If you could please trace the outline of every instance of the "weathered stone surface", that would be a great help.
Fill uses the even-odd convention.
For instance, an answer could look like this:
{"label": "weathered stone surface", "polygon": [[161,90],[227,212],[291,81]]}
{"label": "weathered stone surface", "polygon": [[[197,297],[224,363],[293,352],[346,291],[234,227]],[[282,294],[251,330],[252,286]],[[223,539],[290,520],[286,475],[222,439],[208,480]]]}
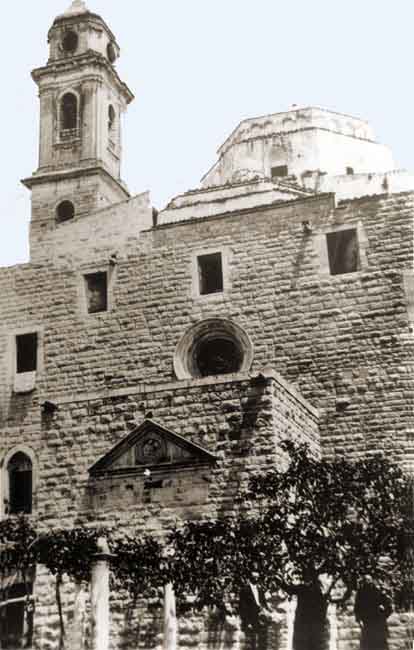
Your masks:
{"label": "weathered stone surface", "polygon": [[[330,174],[317,186],[294,179],[272,184],[265,169],[256,180],[254,164],[238,182],[218,188],[213,174],[230,174],[238,169],[226,148],[226,166],[208,175],[215,187],[196,190],[175,198],[156,220],[145,193],[130,200],[119,178],[119,163],[106,135],[108,102],[118,98],[123,107],[132,98],[104,56],[112,33],[99,17],[82,10],[60,16],[51,33],[51,59],[59,88],[48,88],[49,66],[34,73],[41,90],[41,143],[39,171],[25,182],[32,187],[31,263],[0,270],[0,412],[1,512],[4,517],[5,458],[16,448],[29,449],[35,460],[34,510],[42,529],[83,523],[163,535],[172,525],[185,519],[214,517],[232,513],[251,473],[285,462],[279,443],[285,438],[308,442],[315,454],[343,453],[354,459],[380,450],[402,464],[413,428],[413,192],[392,193],[377,176],[370,196],[338,202],[320,190],[344,185]],[[90,476],[88,469],[147,418],[209,451],[217,460],[210,466],[165,468],[153,485],[145,484],[143,474]],[[180,340],[196,323],[223,320],[241,328],[252,351],[252,366],[230,375],[176,379],[173,362]],[[124,594],[111,593],[111,648],[162,648],[162,610],[129,607]],[[247,649],[251,643],[237,619],[220,622],[211,616],[179,618],[178,637],[180,647]],[[60,641],[53,578],[39,566],[36,581],[35,639],[38,648],[54,650]],[[80,143],[56,147],[58,96],[69,85],[77,83],[86,103]],[[359,250],[358,271],[331,276],[326,234],[349,228],[355,229]],[[202,253],[221,252],[225,275],[222,292],[200,296],[195,262]],[[74,606],[80,595],[67,580],[62,590],[68,634],[80,644],[88,637],[87,614],[91,604],[86,596],[85,615]],[[28,391],[25,380],[16,377],[15,335],[37,332],[37,366]],[[108,310],[88,314],[84,275],[107,272]],[[282,650],[291,644],[293,612],[291,605],[275,603],[282,620],[270,626],[267,644]],[[247,140],[271,137],[272,120],[242,123],[230,144],[243,162]],[[72,65],[58,47],[64,30],[81,26],[79,46],[93,68]],[[356,140],[332,162],[332,174],[338,173],[348,155],[358,155],[357,133],[366,123],[341,116],[342,137]],[[350,607],[338,622],[338,650],[359,648],[359,632]],[[411,618],[395,615],[390,620],[390,649],[403,649]],[[76,218],[57,225],[54,213],[58,200],[68,197],[77,202]],[[309,108],[300,119],[332,120],[334,114]],[[368,180],[359,178],[345,195],[359,195]],[[302,134],[289,138],[309,151],[310,136]],[[387,171],[388,153],[381,148],[378,173]],[[363,129],[364,151],[379,150]],[[99,73],[102,85],[88,80],[92,68]],[[267,146],[269,165],[273,145]],[[197,341],[189,341],[189,355]]]}

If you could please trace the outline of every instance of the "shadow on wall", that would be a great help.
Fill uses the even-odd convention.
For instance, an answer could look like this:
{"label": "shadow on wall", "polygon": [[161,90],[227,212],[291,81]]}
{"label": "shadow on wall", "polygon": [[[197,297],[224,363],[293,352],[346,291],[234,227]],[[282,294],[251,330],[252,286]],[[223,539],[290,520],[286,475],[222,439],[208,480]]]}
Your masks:
{"label": "shadow on wall", "polygon": [[212,612],[209,617],[207,624],[207,646],[212,649],[222,647],[231,648],[235,645],[239,631],[238,624],[233,625],[225,618],[223,618],[222,612]]}
{"label": "shadow on wall", "polygon": [[246,604],[250,611],[240,612],[240,620],[238,616],[229,616],[223,617],[223,612],[219,612],[210,616],[208,623],[207,647],[213,650],[221,647],[228,648],[233,648],[240,645],[240,634],[244,635],[245,639],[244,647],[248,650],[276,650],[282,647],[283,633],[282,626],[279,621],[277,623],[261,615],[259,611],[250,602]]}
{"label": "shadow on wall", "polygon": [[231,434],[231,438],[240,440],[245,439],[250,440],[254,433],[258,418],[262,415],[262,402],[267,392],[268,381],[264,378],[258,378],[255,382],[252,381],[245,396],[245,400],[241,408],[241,423],[239,419],[236,427],[232,427]]}
{"label": "shadow on wall", "polygon": [[154,608],[144,607],[139,602],[130,601],[125,609],[124,616],[119,619],[120,630],[119,639],[119,646],[120,650],[127,650],[140,647],[151,648],[157,647],[160,635],[162,635],[163,623],[163,613],[161,607]]}
{"label": "shadow on wall", "polygon": [[388,650],[388,634],[387,619],[390,615],[392,610],[390,598],[385,594],[374,583],[371,576],[367,575],[361,585],[357,593],[355,603],[355,617],[361,628],[360,650]]}
{"label": "shadow on wall", "polygon": [[33,394],[30,392],[24,394],[12,392],[10,399],[7,417],[7,424],[10,426],[14,426],[23,423],[29,411],[33,405]]}
{"label": "shadow on wall", "polygon": [[315,583],[314,585],[298,587],[296,594],[297,598],[297,605],[295,614],[293,636],[293,650],[328,650],[329,646],[329,633],[327,617],[327,601],[322,592],[319,583]]}

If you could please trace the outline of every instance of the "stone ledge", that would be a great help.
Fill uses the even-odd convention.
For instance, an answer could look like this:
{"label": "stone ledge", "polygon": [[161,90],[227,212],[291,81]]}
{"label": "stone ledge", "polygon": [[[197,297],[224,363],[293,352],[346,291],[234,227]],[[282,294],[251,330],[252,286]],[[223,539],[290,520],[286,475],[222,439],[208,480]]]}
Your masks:
{"label": "stone ledge", "polygon": [[[276,383],[305,409],[313,418],[318,420],[320,416],[318,409],[305,399],[297,389],[288,382],[273,368],[267,367],[257,373],[244,373],[244,372],[200,378],[195,378],[163,383],[145,383],[123,388],[113,389],[69,395],[63,398],[47,394],[47,399],[52,401],[59,405],[127,396],[197,388],[198,387],[228,384],[240,384],[244,382],[272,381]],[[42,397],[40,401],[46,398]]]}

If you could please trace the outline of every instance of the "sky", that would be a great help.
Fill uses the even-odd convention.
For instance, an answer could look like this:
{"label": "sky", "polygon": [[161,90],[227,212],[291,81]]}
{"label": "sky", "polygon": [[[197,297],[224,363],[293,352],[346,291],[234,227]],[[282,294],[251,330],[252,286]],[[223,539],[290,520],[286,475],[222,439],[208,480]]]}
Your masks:
{"label": "sky", "polygon": [[[414,169],[413,129],[414,95],[412,79],[414,4],[411,0],[395,0],[391,3],[371,0],[87,0],[88,8],[103,17],[117,37],[122,52],[117,64],[118,72],[137,97],[124,118],[122,175],[133,195],[149,189],[153,205],[160,209],[175,195],[197,186],[201,177],[215,161],[217,149],[241,119],[286,110],[293,104],[321,106],[367,119],[373,126],[378,140],[391,146],[398,168]],[[3,148],[0,190],[0,267],[28,261],[28,225],[30,217],[30,192],[20,184],[20,179],[29,176],[37,167],[38,141],[38,103],[37,90],[29,71],[45,64],[48,56],[47,32],[55,17],[70,6],[70,0],[16,0],[3,6],[3,31],[0,47],[3,62],[0,112]]]}

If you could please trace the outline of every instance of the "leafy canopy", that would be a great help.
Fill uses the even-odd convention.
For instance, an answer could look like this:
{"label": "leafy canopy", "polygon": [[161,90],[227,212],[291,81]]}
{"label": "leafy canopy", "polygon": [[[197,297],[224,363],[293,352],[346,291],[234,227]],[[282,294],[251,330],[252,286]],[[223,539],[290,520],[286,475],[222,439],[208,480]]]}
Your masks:
{"label": "leafy canopy", "polygon": [[[398,590],[404,581],[404,542],[413,526],[408,506],[409,494],[408,483],[401,470],[383,457],[375,456],[353,462],[341,458],[319,459],[312,456],[306,444],[296,445],[288,440],[281,445],[288,457],[288,465],[285,471],[273,469],[264,474],[252,477],[250,481],[250,499],[260,502],[260,514],[257,521],[259,534],[272,541],[276,550],[274,572],[276,584],[288,593],[293,593],[298,586],[315,584],[321,577],[325,587],[326,599],[333,600],[334,587],[342,585],[344,589],[340,599],[345,599],[356,586],[360,577],[369,573],[377,582]],[[283,568],[280,580],[280,562]]]}

